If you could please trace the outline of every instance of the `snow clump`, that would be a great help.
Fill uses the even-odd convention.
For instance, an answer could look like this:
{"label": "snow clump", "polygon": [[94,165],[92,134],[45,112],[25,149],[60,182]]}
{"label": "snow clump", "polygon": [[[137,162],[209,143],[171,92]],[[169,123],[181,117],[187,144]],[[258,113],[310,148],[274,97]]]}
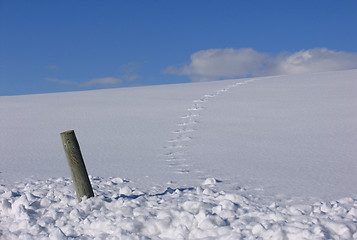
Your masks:
{"label": "snow clump", "polygon": [[117,178],[104,178],[96,177],[92,179],[96,196],[78,203],[75,196],[71,180],[66,178],[49,179],[45,181],[37,181],[33,180],[10,187],[4,185],[0,185],[0,235],[2,239],[147,239],[200,239],[204,238],[225,239],[257,238],[270,239],[350,239],[357,238],[357,199],[347,198],[329,202],[318,202],[311,205],[305,204],[293,205],[282,202],[265,203],[260,199],[242,191],[238,194],[222,191],[214,178],[206,179],[202,185],[190,188],[167,188],[165,192],[153,194],[142,192],[129,186],[130,181],[124,181]]}

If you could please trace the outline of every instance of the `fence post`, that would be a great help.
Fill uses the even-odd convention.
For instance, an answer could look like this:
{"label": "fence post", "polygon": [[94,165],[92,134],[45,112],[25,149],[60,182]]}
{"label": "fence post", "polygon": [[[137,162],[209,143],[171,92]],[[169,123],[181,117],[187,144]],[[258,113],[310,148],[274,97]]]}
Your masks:
{"label": "fence post", "polygon": [[78,142],[75,135],[74,130],[70,130],[60,134],[61,136],[62,142],[65,152],[67,160],[70,170],[75,189],[77,197],[79,202],[81,202],[83,196],[92,197],[94,196],[93,190],[91,185],[85,165],[83,159]]}

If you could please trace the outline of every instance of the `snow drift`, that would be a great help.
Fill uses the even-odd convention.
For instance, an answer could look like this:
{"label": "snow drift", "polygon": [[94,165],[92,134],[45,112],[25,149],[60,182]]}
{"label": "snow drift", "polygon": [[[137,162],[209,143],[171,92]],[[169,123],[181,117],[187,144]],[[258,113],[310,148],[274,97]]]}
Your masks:
{"label": "snow drift", "polygon": [[[283,239],[287,238],[312,239],[338,238],[343,239],[357,238],[357,169],[355,144],[357,139],[357,70],[186,84],[8,97],[0,97],[0,204],[0,237],[6,239],[193,239],[235,239],[246,238]],[[61,143],[59,133],[73,128],[78,138],[96,196],[77,203]]]}

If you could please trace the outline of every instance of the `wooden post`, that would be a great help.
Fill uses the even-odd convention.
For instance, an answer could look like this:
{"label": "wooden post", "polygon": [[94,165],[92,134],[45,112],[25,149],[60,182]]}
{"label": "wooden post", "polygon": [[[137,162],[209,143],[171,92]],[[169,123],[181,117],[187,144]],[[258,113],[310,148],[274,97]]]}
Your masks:
{"label": "wooden post", "polygon": [[68,163],[75,188],[76,194],[79,202],[82,202],[82,196],[93,197],[94,195],[90,181],[88,175],[83,159],[78,142],[75,135],[74,130],[70,130],[60,134]]}

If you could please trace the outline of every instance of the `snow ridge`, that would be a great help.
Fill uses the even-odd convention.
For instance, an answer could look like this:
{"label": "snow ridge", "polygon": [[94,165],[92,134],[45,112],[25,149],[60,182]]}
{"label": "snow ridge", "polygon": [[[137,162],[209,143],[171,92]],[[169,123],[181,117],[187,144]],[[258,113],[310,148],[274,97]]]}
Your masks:
{"label": "snow ridge", "polygon": [[[192,165],[185,156],[185,151],[190,141],[192,141],[194,132],[197,131],[197,126],[200,122],[199,117],[200,119],[201,113],[207,106],[207,102],[227,92],[236,87],[247,84],[254,81],[261,79],[259,78],[253,78],[244,81],[235,83],[228,86],[224,88],[220,89],[213,93],[204,94],[204,95],[197,99],[193,100],[191,106],[186,109],[186,113],[180,117],[180,121],[176,126],[176,130],[172,133],[176,135],[167,141],[167,145],[164,147],[165,153],[163,154],[167,163],[170,168],[172,168],[174,173],[183,174],[190,173],[192,170],[193,172]],[[194,169],[195,173],[199,174],[203,174],[202,170]]]}
{"label": "snow ridge", "polygon": [[199,186],[188,188],[168,188],[160,194],[147,194],[129,186],[131,181],[118,178],[109,178],[91,177],[96,196],[78,203],[73,191],[72,182],[69,178],[54,178],[43,181],[32,180],[12,187],[0,185],[0,239],[133,239],[357,239],[357,200],[352,198],[345,198],[330,202],[317,202],[311,205],[307,204],[285,204],[279,201],[264,203],[259,198],[250,195],[244,190],[234,193],[227,192],[220,190],[220,183],[212,179],[207,179]]}

